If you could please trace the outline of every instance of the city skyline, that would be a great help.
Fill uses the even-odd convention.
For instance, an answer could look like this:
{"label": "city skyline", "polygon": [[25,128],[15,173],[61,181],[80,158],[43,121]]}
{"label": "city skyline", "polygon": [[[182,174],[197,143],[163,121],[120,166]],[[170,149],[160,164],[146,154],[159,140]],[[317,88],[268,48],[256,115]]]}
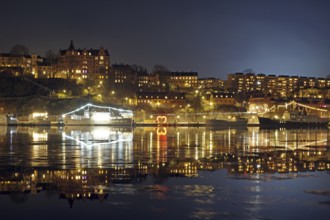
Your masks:
{"label": "city skyline", "polygon": [[321,0],[315,1],[261,1],[257,0],[249,1],[208,1],[207,3],[199,1],[161,1],[156,3],[151,1],[96,1],[88,3],[57,1],[56,3],[33,0],[28,2],[22,1],[13,1],[1,3],[6,10],[2,13],[6,19],[2,23],[2,33],[0,37],[0,53],[8,52],[13,45],[18,44],[26,45],[32,53],[36,53],[42,56],[50,49],[57,51],[67,48],[72,39],[77,48],[98,48],[103,47],[109,50],[111,64],[119,63],[143,65],[151,72],[153,65],[162,64],[172,71],[197,71],[200,77],[214,77],[224,79],[230,73],[249,71],[267,74],[324,77],[330,74],[330,65],[328,61],[330,56],[330,31],[328,27],[330,2]]}

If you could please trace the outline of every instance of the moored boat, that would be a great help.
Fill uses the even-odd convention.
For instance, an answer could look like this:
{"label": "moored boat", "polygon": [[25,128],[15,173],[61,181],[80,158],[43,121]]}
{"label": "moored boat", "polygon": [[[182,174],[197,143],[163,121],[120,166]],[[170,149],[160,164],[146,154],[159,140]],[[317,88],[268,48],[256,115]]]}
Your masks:
{"label": "moored boat", "polygon": [[1,114],[0,117],[0,125],[7,125],[11,126],[13,125],[17,125],[17,117],[13,114]]}
{"label": "moored boat", "polygon": [[279,127],[288,128],[324,128],[328,126],[329,122],[329,118],[321,118],[320,116],[316,115],[307,115],[306,113],[298,112],[289,112],[291,113],[286,112],[282,118],[280,118],[258,117],[259,121],[259,124],[261,128],[281,128]]}
{"label": "moored boat", "polygon": [[91,104],[86,105],[81,107],[75,110],[68,113],[62,115],[61,121],[65,126],[68,125],[72,126],[77,125],[104,125],[127,126],[132,126],[133,122],[133,113],[129,110],[119,109],[111,107],[99,106]]}
{"label": "moored boat", "polygon": [[80,125],[115,125],[119,126],[124,125],[128,126],[127,125],[131,126],[133,122],[132,118],[131,118],[111,117],[107,116],[101,119],[102,118],[96,119],[92,117],[94,116],[86,116],[72,115],[70,116],[66,116],[62,119],[62,123],[65,125],[71,125],[69,126]]}
{"label": "moored boat", "polygon": [[31,114],[30,114],[27,116],[22,116],[17,118],[17,125],[28,126],[50,126],[51,124],[51,122],[48,117],[48,113],[46,112],[36,112]]}

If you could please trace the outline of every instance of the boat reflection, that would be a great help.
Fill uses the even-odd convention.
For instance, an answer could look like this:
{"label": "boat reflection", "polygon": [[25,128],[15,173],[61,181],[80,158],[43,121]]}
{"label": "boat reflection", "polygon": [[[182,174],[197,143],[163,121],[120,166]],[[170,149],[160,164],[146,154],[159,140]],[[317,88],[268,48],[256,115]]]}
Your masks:
{"label": "boat reflection", "polygon": [[133,136],[131,128],[126,128],[105,127],[101,127],[97,126],[97,127],[88,128],[88,129],[84,128],[74,127],[66,127],[62,133],[62,137],[64,138],[64,141],[71,140],[78,143],[79,145],[89,147],[100,145],[105,145],[112,144],[120,142],[130,142],[133,140]]}
{"label": "boat reflection", "polygon": [[0,131],[0,193],[14,194],[19,193],[37,193],[44,190],[55,189],[59,198],[67,200],[72,208],[73,201],[78,199],[105,200],[113,191],[113,186],[118,184],[127,185],[121,190],[132,190],[132,186],[146,181],[151,176],[156,179],[161,179],[175,177],[198,177],[200,171],[212,171],[220,169],[226,170],[228,176],[240,179],[263,178],[295,178],[303,172],[324,171],[330,171],[330,138],[328,130],[261,130],[257,128],[214,130],[210,130],[203,128],[169,128],[155,127],[130,129],[109,127],[67,127],[61,128],[15,127]]}

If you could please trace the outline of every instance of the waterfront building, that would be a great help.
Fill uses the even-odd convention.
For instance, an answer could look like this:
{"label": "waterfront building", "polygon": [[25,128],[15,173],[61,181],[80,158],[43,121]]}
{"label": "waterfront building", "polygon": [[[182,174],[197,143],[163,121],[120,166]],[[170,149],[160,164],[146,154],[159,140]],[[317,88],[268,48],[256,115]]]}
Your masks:
{"label": "waterfront building", "polygon": [[225,105],[235,105],[235,101],[234,94],[229,92],[212,92],[209,97],[210,97],[210,102],[213,103],[214,106]]}
{"label": "waterfront building", "polygon": [[138,75],[138,87],[141,88],[147,88],[150,84],[150,75],[146,72],[142,73],[144,72],[140,72]]}
{"label": "waterfront building", "polygon": [[108,79],[109,77],[110,56],[108,51],[102,47],[99,49],[76,49],[72,40],[67,50],[61,50],[58,58],[57,71],[55,75],[56,78],[60,78],[82,80],[99,80]]}
{"label": "waterfront building", "polygon": [[299,89],[299,79],[297,76],[279,75],[280,76],[272,75],[268,75],[265,79],[265,88],[264,93],[278,98],[293,97],[297,89]]}
{"label": "waterfront building", "polygon": [[311,77],[305,77],[282,75],[277,76],[275,75],[270,75],[247,73],[237,73],[233,74],[229,74],[227,81],[227,89],[239,93],[247,93],[255,91],[260,91],[266,94],[276,98],[294,98],[299,94],[299,90],[309,88],[330,88],[330,79],[319,78]]}
{"label": "waterfront building", "polygon": [[43,62],[43,58],[42,58],[36,54],[28,55],[16,55],[9,53],[0,53],[0,71],[3,72],[7,72],[11,73],[15,76],[24,75],[31,75],[35,77],[36,78],[38,78],[38,62]]}
{"label": "waterfront building", "polygon": [[249,97],[248,104],[248,111],[250,112],[263,113],[268,112],[270,107],[274,105],[274,103],[272,102],[270,97],[264,96],[255,96],[253,95]]}
{"label": "waterfront building", "polygon": [[199,78],[198,81],[198,88],[201,89],[208,89],[213,88],[224,89],[225,81],[220,79],[214,78]]}
{"label": "waterfront building", "polygon": [[330,88],[330,79],[320,78],[316,78],[316,87],[319,88]]}
{"label": "waterfront building", "polygon": [[37,78],[54,78],[54,75],[56,70],[55,65],[51,65],[46,61],[42,61],[44,62],[38,62],[38,69],[37,74],[38,72]]}
{"label": "waterfront building", "polygon": [[111,70],[111,80],[114,84],[121,85],[136,85],[138,81],[138,75],[136,71],[129,65],[125,64],[113,64]]}
{"label": "waterfront building", "polygon": [[300,89],[299,92],[298,96],[299,98],[316,99],[321,99],[325,98],[325,94],[326,96],[324,89],[312,88],[303,88],[305,89]]}
{"label": "waterfront building", "polygon": [[299,82],[299,87],[302,88],[315,88],[317,83],[316,81],[317,81],[315,77],[300,77]]}
{"label": "waterfront building", "polygon": [[145,87],[149,85],[150,83],[150,78],[145,68],[141,66],[136,65],[120,64],[113,64],[111,68],[110,81],[116,86],[134,86],[135,90],[138,87]]}
{"label": "waterfront building", "polygon": [[237,73],[233,74],[228,74],[227,84],[228,82],[227,88],[230,89],[235,89],[236,87],[236,92],[238,93],[242,92],[259,91],[264,91],[265,89],[265,81],[266,77],[264,74],[260,74],[246,73],[248,74],[240,73]]}
{"label": "waterfront building", "polygon": [[168,83],[170,91],[186,91],[190,89],[193,89],[198,88],[198,73],[196,72],[172,72],[165,78],[167,78],[166,81]]}
{"label": "waterfront building", "polygon": [[203,93],[202,94],[201,99],[201,103],[204,109],[207,110],[211,110],[216,109],[221,106],[225,105],[234,106],[236,103],[235,97],[233,93],[231,92],[226,91],[222,90],[223,91],[219,90],[220,91],[207,91]]}

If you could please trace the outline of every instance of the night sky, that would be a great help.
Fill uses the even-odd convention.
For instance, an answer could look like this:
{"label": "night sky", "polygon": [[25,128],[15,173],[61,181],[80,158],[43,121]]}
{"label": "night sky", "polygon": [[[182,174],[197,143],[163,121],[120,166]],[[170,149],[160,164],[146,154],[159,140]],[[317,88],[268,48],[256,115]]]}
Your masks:
{"label": "night sky", "polygon": [[330,0],[199,0],[158,0],[120,0],[116,1],[104,0],[83,1],[79,0],[59,0],[55,1],[47,0],[11,0],[1,1],[0,6],[1,19],[0,44],[0,52],[8,52],[13,45],[18,44],[26,45],[32,53],[36,53],[44,56],[46,51],[50,49],[56,51],[68,48],[71,39],[77,48],[98,48],[102,46],[109,50],[112,64],[117,63],[145,65],[150,73],[154,64],[162,64],[172,71],[197,71],[200,77],[215,77],[225,79],[229,73],[248,71],[269,74],[325,77],[330,74]]}

